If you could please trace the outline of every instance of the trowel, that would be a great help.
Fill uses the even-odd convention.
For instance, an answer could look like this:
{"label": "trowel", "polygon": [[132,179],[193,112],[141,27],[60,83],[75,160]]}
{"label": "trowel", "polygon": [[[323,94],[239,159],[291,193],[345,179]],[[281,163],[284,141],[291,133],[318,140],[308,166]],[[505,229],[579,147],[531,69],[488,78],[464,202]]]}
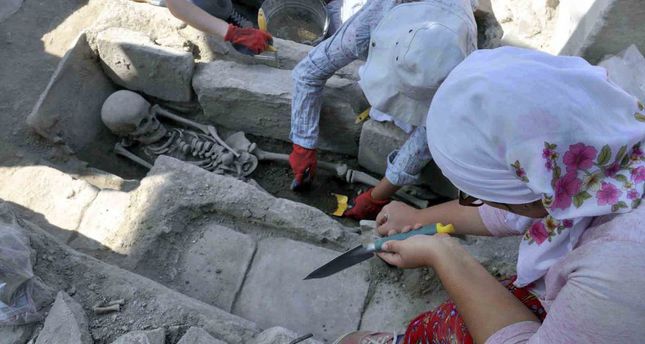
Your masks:
{"label": "trowel", "polygon": [[304,280],[322,278],[327,277],[350,267],[368,259],[374,256],[374,253],[382,252],[383,243],[393,240],[403,240],[416,235],[433,235],[439,233],[454,233],[454,228],[452,224],[445,225],[439,223],[426,225],[422,227],[405,233],[401,233],[378,239],[371,243],[360,245],[342,254],[314,271],[304,278]]}

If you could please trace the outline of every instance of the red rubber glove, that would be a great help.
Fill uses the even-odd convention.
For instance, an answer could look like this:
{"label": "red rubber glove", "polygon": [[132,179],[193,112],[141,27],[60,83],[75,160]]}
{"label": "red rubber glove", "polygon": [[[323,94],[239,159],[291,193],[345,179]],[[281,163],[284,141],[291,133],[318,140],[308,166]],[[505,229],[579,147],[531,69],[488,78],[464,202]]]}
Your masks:
{"label": "red rubber glove", "polygon": [[270,33],[253,28],[241,28],[229,23],[227,32],[223,40],[228,41],[235,45],[240,45],[246,48],[255,54],[261,54],[272,42],[272,37]]}
{"label": "red rubber glove", "polygon": [[352,218],[358,220],[365,220],[363,219],[371,220],[375,219],[378,214],[384,206],[388,204],[391,201],[389,199],[381,200],[377,200],[373,199],[371,195],[373,188],[370,189],[356,197],[354,200],[354,206],[343,214],[346,217]]}
{"label": "red rubber glove", "polygon": [[315,149],[308,149],[296,144],[293,144],[293,149],[289,157],[289,162],[294,174],[294,180],[291,187],[292,190],[297,190],[311,183],[312,180],[315,175],[317,167],[317,154]]}

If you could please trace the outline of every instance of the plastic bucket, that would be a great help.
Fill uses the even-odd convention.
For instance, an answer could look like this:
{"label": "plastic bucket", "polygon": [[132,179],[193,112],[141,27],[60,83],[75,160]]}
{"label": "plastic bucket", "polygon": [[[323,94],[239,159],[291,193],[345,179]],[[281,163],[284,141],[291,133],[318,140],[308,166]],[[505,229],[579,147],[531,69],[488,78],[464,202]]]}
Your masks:
{"label": "plastic bucket", "polygon": [[294,41],[300,43],[314,45],[321,41],[326,35],[329,25],[329,19],[326,7],[324,2],[320,0],[265,0],[261,7],[265,15],[268,32],[277,37]]}

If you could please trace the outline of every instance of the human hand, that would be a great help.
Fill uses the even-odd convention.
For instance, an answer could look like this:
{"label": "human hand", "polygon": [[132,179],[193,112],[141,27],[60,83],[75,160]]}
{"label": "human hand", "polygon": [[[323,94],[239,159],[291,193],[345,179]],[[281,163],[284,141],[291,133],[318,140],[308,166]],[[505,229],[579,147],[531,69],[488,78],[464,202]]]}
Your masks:
{"label": "human hand", "polygon": [[377,233],[382,236],[388,236],[394,234],[403,232],[404,228],[408,230],[420,221],[417,220],[418,210],[399,201],[393,201],[384,207],[376,217]]}
{"label": "human hand", "polygon": [[345,211],[344,216],[358,220],[369,219],[369,220],[374,219],[384,206],[388,204],[391,201],[389,199],[381,200],[374,199],[371,194],[374,188],[371,188],[361,194],[354,199],[354,205],[350,210]]}
{"label": "human hand", "polygon": [[[452,239],[449,235],[442,233],[432,235],[415,235],[402,241],[394,240],[388,241],[383,244],[382,251],[376,254],[387,263],[403,269],[425,267],[432,267],[437,259],[442,256],[442,252],[449,245],[446,245],[447,241]],[[414,229],[418,228],[422,225],[415,225]]]}
{"label": "human hand", "polygon": [[292,190],[298,190],[311,183],[316,172],[317,168],[317,154],[315,149],[309,149],[293,143],[293,148],[291,153],[289,156],[289,163],[294,174],[294,181],[292,185]]}
{"label": "human hand", "polygon": [[227,32],[223,40],[231,42],[234,46],[237,45],[244,47],[254,54],[259,54],[266,50],[273,42],[272,35],[264,31],[253,28],[241,28],[229,23]]}

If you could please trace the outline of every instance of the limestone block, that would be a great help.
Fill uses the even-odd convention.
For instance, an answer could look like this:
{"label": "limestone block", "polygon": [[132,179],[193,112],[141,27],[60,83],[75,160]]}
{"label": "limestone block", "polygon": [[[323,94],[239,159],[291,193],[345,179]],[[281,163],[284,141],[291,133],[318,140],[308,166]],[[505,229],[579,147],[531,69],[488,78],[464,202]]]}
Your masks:
{"label": "limestone block", "polygon": [[44,166],[23,166],[19,167],[0,167],[0,198],[12,202],[29,209],[34,213],[33,221],[46,227],[52,225],[59,228],[53,234],[66,243],[80,224],[84,211],[97,196],[98,190],[86,182],[73,178],[55,169]]}
{"label": "limestone block", "polygon": [[177,344],[227,344],[220,340],[214,338],[207,332],[201,328],[197,327],[191,327],[184,335]]}
{"label": "limestone block", "polygon": [[179,291],[185,294],[230,312],[236,295],[241,286],[255,250],[255,241],[249,236],[235,231],[223,226],[214,224],[207,227],[201,238],[189,247],[183,258],[183,262],[180,268],[179,283]]}
{"label": "limestone block", "polygon": [[379,122],[369,118],[364,124],[360,136],[358,156],[358,161],[361,166],[372,172],[384,175],[387,167],[387,156],[393,151],[400,148],[407,139],[408,135],[404,131],[399,128],[392,122]]}
{"label": "limestone block", "polygon": [[[258,65],[249,66],[226,61],[215,61],[198,67],[192,83],[204,111],[204,121],[225,127],[232,130],[239,130],[256,135],[288,141],[291,121],[290,117],[293,82],[289,71]],[[367,104],[357,84],[349,80],[333,77],[327,81],[323,96],[320,125],[319,148],[352,155],[357,155],[357,143],[361,126],[355,123],[355,115],[366,108]]]}
{"label": "limestone block", "polygon": [[34,326],[30,325],[22,325],[20,326],[0,326],[0,338],[8,343],[13,343],[20,344],[27,343],[30,339],[34,330]]}
{"label": "limestone block", "polygon": [[197,213],[208,223],[219,223],[226,226],[231,226],[223,219],[230,219],[243,224],[245,232],[256,230],[264,234],[269,233],[282,236],[288,236],[305,241],[324,243],[331,247],[346,248],[351,242],[353,234],[345,227],[318,209],[299,203],[275,197],[260,190],[254,186],[231,177],[217,175],[190,164],[165,156],[161,156],[136,190],[131,193],[131,202],[122,225],[108,240],[106,245],[113,251],[124,256],[124,260],[119,265],[132,270],[149,255],[149,251],[157,246],[159,236],[169,233],[179,233],[183,237],[186,230],[191,229]]}
{"label": "limestone block", "polygon": [[629,93],[637,97],[641,102],[645,102],[645,59],[638,49],[635,45],[632,45],[617,55],[609,57],[599,63],[599,66],[606,68],[610,80],[622,88]]}
{"label": "limestone block", "polygon": [[[268,329],[267,329],[261,333],[253,340],[251,344],[289,344],[300,336],[294,332],[282,327],[273,327]],[[322,343],[311,338],[310,338],[300,342],[299,343],[305,344],[319,344]]]}
{"label": "limestone block", "polygon": [[[91,317],[92,334],[96,334],[97,343],[112,343],[126,329],[157,328],[170,327],[174,324],[180,324],[187,327],[198,326],[204,329],[214,337],[229,343],[248,343],[261,332],[257,325],[244,319],[170,289],[152,280],[83,254],[56,240],[37,225],[31,225],[26,221],[19,221],[23,233],[27,236],[34,251],[47,254],[51,259],[38,259],[33,265],[34,273],[45,284],[53,286],[76,286],[75,299],[88,310],[97,303],[107,300],[125,299],[126,304],[119,313],[108,316]],[[12,209],[17,208],[7,202],[0,204],[0,213],[5,207]],[[7,216],[0,216],[0,221],[14,221]]]}
{"label": "limestone block", "polygon": [[128,89],[142,92],[155,97],[171,101],[190,101],[192,97],[191,81],[194,67],[193,54],[180,49],[155,45],[151,39],[143,33],[120,28],[110,28],[98,34],[97,39],[98,51],[106,74],[116,83]]}
{"label": "limestone block", "polygon": [[111,235],[115,231],[120,227],[124,220],[124,216],[129,206],[130,197],[129,193],[108,189],[100,191],[95,199],[85,212],[78,228],[78,233],[82,235],[75,238],[70,244],[73,248],[84,250],[95,250],[100,248],[107,240]]}
{"label": "limestone block", "polygon": [[[47,86],[39,98],[32,111],[27,118],[27,124],[40,135],[52,142],[59,144],[64,143],[79,154],[80,159],[88,157],[81,152],[89,146],[112,137],[110,132],[103,124],[100,118],[100,110],[104,101],[116,88],[102,70],[86,40],[86,36],[83,32],[76,40],[73,46],[60,61]],[[99,155],[94,150],[92,158],[101,160]]]}
{"label": "limestone block", "polygon": [[165,332],[163,328],[153,330],[149,331],[134,331],[126,334],[116,339],[112,344],[165,344]]}
{"label": "limestone block", "polygon": [[303,281],[304,277],[312,271],[338,255],[338,252],[286,239],[271,238],[260,241],[258,250],[234,308],[234,313],[256,322],[261,327],[281,326],[297,329],[303,333],[313,333],[318,340],[330,341],[340,334],[357,329],[369,285],[367,264],[360,264],[326,278]]}
{"label": "limestone block", "polygon": [[0,23],[2,22],[18,11],[21,7],[23,2],[23,0],[0,0]]}
{"label": "limestone block", "polygon": [[[361,330],[374,331],[396,331],[399,333],[404,333],[410,321],[419,314],[433,309],[442,303],[448,298],[447,293],[443,290],[434,291],[432,293],[420,295],[418,290],[414,291],[407,290],[399,283],[391,281],[384,281],[376,285],[374,293],[365,309],[361,323]],[[412,283],[419,283],[415,279]]]}
{"label": "limestone block", "polygon": [[[645,5],[642,0],[595,0],[594,6],[599,7],[599,11],[585,14],[586,24],[593,29],[588,40],[582,44],[584,51],[581,55],[591,63],[596,63],[609,54],[616,54],[631,44],[635,44],[640,51],[645,51],[645,29],[643,25],[645,21]],[[579,2],[574,0],[568,0],[574,3]],[[577,27],[582,31],[581,24]]]}
{"label": "limestone block", "polygon": [[44,326],[37,338],[36,344],[89,344],[94,343],[88,329],[88,321],[81,305],[65,293],[59,292],[53,305],[45,321]]}
{"label": "limestone block", "polygon": [[[406,141],[408,137],[406,133],[391,122],[380,122],[370,119],[363,124],[359,144],[358,162],[361,166],[374,173],[384,175],[387,167],[387,156],[393,151],[400,148]],[[429,186],[433,192],[442,196],[452,198],[456,197],[456,192],[454,186],[443,175],[435,163],[431,161],[421,172],[421,183]]]}

